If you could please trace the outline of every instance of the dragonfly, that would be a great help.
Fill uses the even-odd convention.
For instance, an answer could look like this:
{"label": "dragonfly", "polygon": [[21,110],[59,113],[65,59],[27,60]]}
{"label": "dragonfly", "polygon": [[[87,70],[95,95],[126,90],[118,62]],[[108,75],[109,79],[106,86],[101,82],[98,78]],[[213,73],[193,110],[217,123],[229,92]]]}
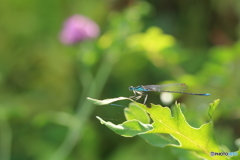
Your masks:
{"label": "dragonfly", "polygon": [[134,94],[135,95],[130,97],[136,100],[140,99],[141,97],[145,96],[144,103],[145,104],[147,100],[148,96],[147,92],[153,91],[158,92],[162,92],[177,93],[193,95],[202,96],[208,96],[211,94],[207,93],[191,93],[183,92],[188,88],[187,84],[183,83],[174,83],[170,84],[154,85],[141,85],[136,87],[130,86],[129,89],[131,92],[132,90]]}

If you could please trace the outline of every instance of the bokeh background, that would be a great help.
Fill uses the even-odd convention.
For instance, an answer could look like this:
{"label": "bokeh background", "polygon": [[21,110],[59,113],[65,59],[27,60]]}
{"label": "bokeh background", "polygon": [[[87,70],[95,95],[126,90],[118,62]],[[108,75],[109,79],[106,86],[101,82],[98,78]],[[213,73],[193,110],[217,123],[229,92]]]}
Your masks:
{"label": "bokeh background", "polygon": [[[148,103],[160,104],[171,107],[177,99],[181,104],[188,121],[192,126],[197,127],[209,121],[207,113],[208,106],[213,100],[221,99],[214,116],[216,137],[219,143],[225,151],[236,151],[240,145],[240,82],[240,44],[239,40],[240,32],[240,0],[200,0],[196,1],[188,0],[181,1],[167,0],[95,0],[51,1],[37,0],[7,1],[0,1],[0,160],[7,160],[130,160],[135,159],[142,160],[151,159],[174,160],[183,157],[192,159],[187,152],[168,147],[162,148],[152,147],[139,137],[125,138],[115,134],[100,123],[95,117],[99,116],[105,120],[118,124],[124,121],[123,108],[109,105],[105,106],[96,106],[87,101],[86,97],[102,99],[133,95],[128,90],[128,86],[134,86],[152,84],[177,83],[181,82],[189,84],[188,92],[203,93],[211,93],[211,96],[205,97],[174,94],[171,102],[165,104],[164,99],[160,99],[158,93],[151,94]],[[59,38],[63,27],[64,21],[74,14],[81,14],[93,20],[100,28],[99,36],[92,39],[83,39],[73,44],[64,44]],[[122,106],[127,106],[129,102],[119,102]]]}

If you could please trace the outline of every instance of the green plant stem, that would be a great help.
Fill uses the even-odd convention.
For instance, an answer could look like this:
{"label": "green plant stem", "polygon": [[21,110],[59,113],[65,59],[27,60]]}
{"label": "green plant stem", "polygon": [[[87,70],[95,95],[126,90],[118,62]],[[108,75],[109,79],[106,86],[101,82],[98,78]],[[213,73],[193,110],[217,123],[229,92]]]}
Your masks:
{"label": "green plant stem", "polygon": [[[69,126],[69,130],[64,140],[57,150],[56,151],[50,158],[50,160],[64,160],[70,153],[74,147],[79,141],[81,137],[83,134],[84,129],[84,125],[88,119],[91,114],[93,109],[94,109],[94,106],[90,101],[86,100],[86,95],[82,94],[78,105],[78,109],[75,114],[76,118],[78,118],[78,123],[74,123]],[[102,90],[111,71],[114,61],[108,61],[108,54],[107,54],[105,59],[102,63],[97,73],[96,77],[92,82],[88,91],[87,96],[94,97],[98,97],[102,91]],[[83,97],[85,99],[82,101]]]}
{"label": "green plant stem", "polygon": [[7,120],[8,119],[4,119],[4,120],[0,122],[1,129],[0,138],[0,159],[3,160],[10,160],[11,156],[11,150],[12,134],[11,127]]}

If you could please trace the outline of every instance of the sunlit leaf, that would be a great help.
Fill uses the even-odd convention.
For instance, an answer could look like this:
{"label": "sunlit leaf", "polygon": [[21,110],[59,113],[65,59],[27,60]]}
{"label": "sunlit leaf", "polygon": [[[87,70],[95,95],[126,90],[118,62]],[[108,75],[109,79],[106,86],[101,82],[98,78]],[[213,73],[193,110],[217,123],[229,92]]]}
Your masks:
{"label": "sunlit leaf", "polygon": [[[212,121],[208,123],[204,124],[199,128],[195,128],[189,125],[186,120],[182,112],[179,104],[175,104],[173,115],[168,107],[163,107],[159,105],[154,105],[152,104],[151,108],[147,108],[145,105],[139,104],[139,106],[146,110],[150,115],[153,120],[153,127],[155,128],[147,133],[167,133],[169,134],[177,140],[178,140],[180,144],[178,147],[180,147],[189,150],[195,151],[201,156],[208,159],[215,159],[209,155],[211,151],[217,152],[221,152],[220,148],[219,148],[214,136],[212,125],[211,126]],[[226,159],[224,158],[218,157],[218,159]],[[213,104],[215,105],[218,101],[217,101]]]}
{"label": "sunlit leaf", "polygon": [[145,133],[147,134],[143,134],[139,135],[140,137],[144,139],[149,143],[154,146],[159,147],[164,147],[170,145],[179,145],[179,142],[175,139],[169,135],[167,134],[151,133]]}
{"label": "sunlit leaf", "polygon": [[[98,117],[101,122],[116,133],[125,136],[133,136],[138,135],[154,146],[163,147],[168,145],[169,146],[177,147],[186,150],[195,151],[199,156],[207,159],[220,160],[227,159],[223,156],[210,156],[210,152],[222,152],[219,147],[215,138],[213,129],[212,120],[208,123],[203,124],[199,128],[195,128],[189,125],[184,116],[182,112],[179,104],[176,104],[173,109],[173,114],[170,109],[170,108],[152,104],[150,108],[149,108],[142,104],[136,103],[130,105],[130,108],[125,110],[125,115],[128,120],[122,124],[116,125],[110,122],[106,122]],[[211,117],[214,110],[218,104],[220,100],[217,100],[210,104],[209,114]],[[144,111],[149,113],[150,117],[152,118],[153,122],[152,124],[144,124],[141,122],[148,123],[150,122],[146,118],[147,116]],[[139,110],[138,107],[140,107],[145,111]]]}
{"label": "sunlit leaf", "polygon": [[103,120],[99,117],[97,117],[100,121],[101,123],[105,125],[110,129],[114,131],[116,133],[125,137],[131,137],[139,134],[146,133],[148,131],[153,129],[151,124],[144,124],[141,122],[137,120],[131,120],[127,121],[122,124],[116,125],[110,122],[107,122]]}
{"label": "sunlit leaf", "polygon": [[113,102],[123,100],[129,100],[134,101],[132,99],[125,97],[111,98],[109,99],[99,100],[88,97],[86,98],[95,104],[98,105],[104,105],[111,104]]}
{"label": "sunlit leaf", "polygon": [[130,103],[129,108],[125,108],[124,111],[125,116],[127,120],[131,120],[135,119],[141,121],[141,122],[146,124],[149,123],[150,123],[150,119],[146,111],[145,111],[140,107],[136,104],[134,103]]}

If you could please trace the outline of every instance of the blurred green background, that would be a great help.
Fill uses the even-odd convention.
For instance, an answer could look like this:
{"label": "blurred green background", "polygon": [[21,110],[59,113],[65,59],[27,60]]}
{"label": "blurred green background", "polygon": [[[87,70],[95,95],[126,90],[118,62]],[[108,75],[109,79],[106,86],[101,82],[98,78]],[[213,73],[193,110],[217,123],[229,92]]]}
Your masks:
{"label": "blurred green background", "polygon": [[[204,97],[176,94],[173,101],[166,105],[170,106],[176,101],[181,102],[187,119],[192,126],[197,127],[209,120],[207,113],[208,104],[217,99],[221,100],[214,116],[215,120],[215,131],[218,142],[227,151],[235,151],[239,148],[240,122],[240,44],[239,40],[240,32],[240,1],[236,0],[226,1],[203,0],[199,1],[150,0],[146,1],[140,0],[94,0],[54,1],[34,0],[10,1],[2,0],[0,4],[0,160],[7,160],[119,160],[136,159],[140,160],[153,159],[173,160],[178,159],[187,152],[168,147],[164,148],[154,148],[138,137],[130,138],[125,138],[115,134],[100,123],[95,117],[99,116],[103,119],[117,124],[124,121],[123,108],[114,106],[95,106],[87,101],[86,97],[102,99],[133,95],[128,90],[129,86],[183,82],[189,85],[189,92],[202,93],[211,93],[210,97]],[[65,45],[60,42],[59,37],[64,21],[73,14],[82,14],[94,20],[101,27],[101,33],[99,37],[93,40],[82,41],[75,45]],[[165,105],[159,98],[158,93],[152,93],[148,102]],[[118,103],[127,106],[129,102],[120,102]]]}

